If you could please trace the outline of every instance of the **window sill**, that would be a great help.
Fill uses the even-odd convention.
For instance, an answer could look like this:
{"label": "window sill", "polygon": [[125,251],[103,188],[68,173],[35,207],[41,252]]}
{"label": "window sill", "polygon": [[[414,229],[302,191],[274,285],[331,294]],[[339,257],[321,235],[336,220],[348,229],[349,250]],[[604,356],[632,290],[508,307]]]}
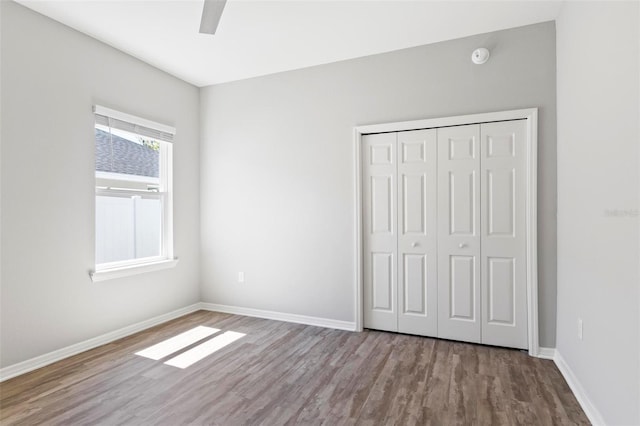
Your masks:
{"label": "window sill", "polygon": [[89,274],[93,282],[96,282],[126,277],[143,273],[165,269],[171,268],[175,267],[178,262],[177,258],[171,259],[148,263],[108,269],[97,271],[93,271]]}

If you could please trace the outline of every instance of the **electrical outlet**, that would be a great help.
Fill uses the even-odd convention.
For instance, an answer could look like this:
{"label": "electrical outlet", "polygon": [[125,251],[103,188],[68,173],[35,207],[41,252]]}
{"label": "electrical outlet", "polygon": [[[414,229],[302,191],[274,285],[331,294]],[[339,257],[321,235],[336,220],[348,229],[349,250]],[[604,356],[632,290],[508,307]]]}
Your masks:
{"label": "electrical outlet", "polygon": [[238,282],[240,283],[244,283],[245,279],[245,277],[244,272],[239,272],[238,275]]}
{"label": "electrical outlet", "polygon": [[583,340],[583,322],[581,318],[579,318],[577,322],[578,328],[578,336],[579,340]]}

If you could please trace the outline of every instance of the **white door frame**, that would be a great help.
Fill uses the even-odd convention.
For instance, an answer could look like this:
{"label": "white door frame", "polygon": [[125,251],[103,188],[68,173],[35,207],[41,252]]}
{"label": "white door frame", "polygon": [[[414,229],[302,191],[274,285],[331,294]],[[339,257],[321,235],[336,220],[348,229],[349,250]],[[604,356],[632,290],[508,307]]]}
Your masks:
{"label": "white door frame", "polygon": [[355,325],[357,331],[363,331],[363,246],[362,215],[363,211],[362,200],[362,136],[366,134],[424,129],[510,120],[527,119],[526,158],[526,226],[526,284],[528,317],[528,353],[532,356],[539,356],[538,325],[538,290],[537,267],[537,116],[538,112],[537,108],[525,109],[419,120],[358,126],[354,128],[354,138],[356,213],[355,221],[356,225],[356,244],[355,307]]}

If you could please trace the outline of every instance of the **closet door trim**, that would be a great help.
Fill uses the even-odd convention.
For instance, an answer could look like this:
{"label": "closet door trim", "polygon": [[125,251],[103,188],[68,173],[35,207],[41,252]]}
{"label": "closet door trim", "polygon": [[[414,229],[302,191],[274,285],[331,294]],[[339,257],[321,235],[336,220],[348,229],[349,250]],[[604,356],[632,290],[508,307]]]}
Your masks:
{"label": "closet door trim", "polygon": [[532,356],[540,357],[538,334],[538,292],[537,269],[537,123],[538,108],[523,109],[458,116],[358,126],[354,128],[354,155],[355,165],[354,170],[355,192],[355,238],[356,264],[354,281],[355,319],[357,331],[363,331],[363,233],[362,174],[363,170],[362,157],[362,136],[368,134],[414,130],[514,120],[527,120],[526,130],[526,213],[526,275],[528,338],[528,353]]}

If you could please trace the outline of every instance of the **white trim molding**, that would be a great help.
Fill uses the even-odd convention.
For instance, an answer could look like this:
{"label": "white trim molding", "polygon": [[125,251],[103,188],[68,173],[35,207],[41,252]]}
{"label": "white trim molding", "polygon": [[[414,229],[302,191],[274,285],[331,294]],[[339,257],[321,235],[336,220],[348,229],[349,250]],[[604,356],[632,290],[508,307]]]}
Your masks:
{"label": "white trim molding", "polygon": [[173,259],[166,259],[154,262],[144,263],[140,263],[132,265],[93,271],[89,274],[93,282],[97,282],[130,276],[148,272],[171,268],[175,267],[178,262],[178,258]]}
{"label": "white trim molding", "polygon": [[590,422],[595,426],[604,426],[606,424],[601,414],[589,397],[587,393],[578,379],[560,353],[556,350],[555,352],[554,361],[577,400]]}
{"label": "white trim molding", "polygon": [[555,348],[541,347],[539,347],[538,350],[537,354],[534,355],[537,357],[543,359],[554,360],[555,355],[556,351]]}
{"label": "white trim molding", "polygon": [[355,331],[363,331],[363,285],[362,202],[362,136],[368,134],[414,130],[523,119],[527,120],[527,142],[526,150],[527,156],[526,185],[527,189],[526,202],[526,219],[527,245],[526,249],[527,277],[526,287],[527,291],[528,351],[530,356],[539,356],[538,320],[537,231],[537,132],[538,112],[537,108],[524,109],[418,120],[358,126],[354,128],[355,194],[355,227],[356,231],[355,240],[355,256],[357,263],[355,270],[354,284],[355,300],[354,312],[356,312]]}
{"label": "white trim molding", "polygon": [[225,305],[202,302],[201,309],[210,311],[233,314],[251,317],[308,325],[350,331],[356,331],[355,322],[344,321],[317,317],[294,314],[265,310]]}
{"label": "white trim molding", "polygon": [[200,310],[200,302],[195,304],[127,326],[123,328],[74,344],[22,362],[5,367],[0,370],[0,382],[4,381],[40,368],[72,356],[128,336],[166,322]]}

